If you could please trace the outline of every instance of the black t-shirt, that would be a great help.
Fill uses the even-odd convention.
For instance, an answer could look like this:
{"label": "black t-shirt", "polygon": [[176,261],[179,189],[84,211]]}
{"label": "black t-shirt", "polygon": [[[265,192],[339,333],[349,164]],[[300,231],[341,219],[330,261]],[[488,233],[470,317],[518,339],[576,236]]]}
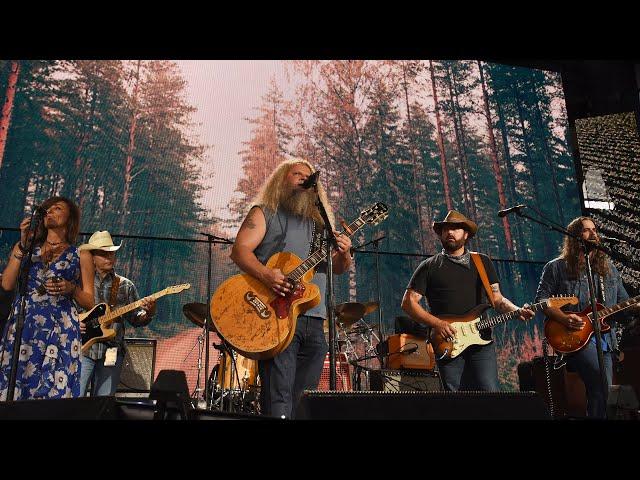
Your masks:
{"label": "black t-shirt", "polygon": [[[489,303],[487,295],[473,260],[470,260],[470,268],[456,263],[450,260],[443,254],[439,253],[421,263],[414,273],[407,287],[416,291],[426,297],[432,315],[448,314],[461,315],[483,303]],[[489,281],[490,285],[499,282],[493,263],[486,255],[480,253]]]}

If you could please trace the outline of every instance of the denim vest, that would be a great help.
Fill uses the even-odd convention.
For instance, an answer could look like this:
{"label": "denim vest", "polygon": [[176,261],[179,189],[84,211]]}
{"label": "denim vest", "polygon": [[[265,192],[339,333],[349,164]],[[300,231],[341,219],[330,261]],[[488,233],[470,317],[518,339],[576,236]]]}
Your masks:
{"label": "denim vest", "polygon": [[[269,258],[276,253],[285,251],[293,253],[303,260],[310,256],[314,229],[314,220],[298,216],[292,215],[280,209],[275,212],[267,207],[259,206],[264,214],[266,223],[266,232],[262,241],[253,252],[261,263],[266,264]],[[321,262],[315,269],[315,273],[312,282],[320,288],[320,304],[306,312],[305,315],[317,317],[326,318],[325,296],[326,292],[326,262]]]}

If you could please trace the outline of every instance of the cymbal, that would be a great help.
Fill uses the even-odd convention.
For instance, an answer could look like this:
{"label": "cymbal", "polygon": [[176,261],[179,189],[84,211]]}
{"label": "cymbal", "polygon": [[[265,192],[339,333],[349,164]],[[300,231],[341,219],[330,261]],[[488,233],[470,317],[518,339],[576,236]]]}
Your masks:
{"label": "cymbal", "polygon": [[335,309],[338,322],[342,323],[349,326],[361,319],[366,315],[374,311],[379,307],[378,302],[370,302],[364,303],[352,302],[348,302],[337,305]]}
{"label": "cymbal", "polygon": [[349,326],[362,318],[365,314],[366,310],[366,306],[363,304],[355,302],[348,302],[340,304],[335,307],[336,316],[338,322]]}
{"label": "cymbal", "polygon": [[[183,305],[182,309],[185,316],[193,323],[199,327],[203,329],[205,319],[207,316],[207,305],[202,303],[190,303]],[[215,331],[215,328],[212,322],[209,319],[208,325],[211,330]]]}
{"label": "cymbal", "polygon": [[367,315],[372,312],[379,308],[379,303],[377,302],[367,302],[363,305],[365,305],[365,315]]}

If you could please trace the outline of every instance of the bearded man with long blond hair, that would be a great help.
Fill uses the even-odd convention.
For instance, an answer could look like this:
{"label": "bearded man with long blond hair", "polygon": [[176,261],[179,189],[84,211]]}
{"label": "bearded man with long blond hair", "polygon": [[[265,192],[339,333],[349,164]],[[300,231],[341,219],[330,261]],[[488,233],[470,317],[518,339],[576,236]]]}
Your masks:
{"label": "bearded man with long blond hair", "polygon": [[[238,232],[230,257],[241,270],[260,280],[277,294],[284,296],[293,288],[281,270],[265,267],[267,260],[276,253],[286,251],[305,258],[320,247],[324,223],[315,204],[316,196],[315,191],[303,189],[302,184],[315,170],[307,160],[291,159],[282,162],[266,181],[253,203]],[[260,405],[262,414],[282,418],[293,418],[296,405],[304,389],[317,389],[328,346],[323,333],[323,321],[326,317],[325,293],[326,289],[326,262],[316,267],[313,282],[320,288],[320,304],[298,317],[295,334],[292,341],[287,348],[273,358],[260,361],[258,365],[261,384]],[[334,230],[339,248],[333,252],[333,274],[343,274],[351,264],[350,248],[351,244],[349,237]],[[327,210],[330,222],[335,222],[323,188],[318,182],[318,193]]]}
{"label": "bearded man with long blond hair", "polygon": [[[566,236],[560,256],[545,265],[537,291],[536,302],[555,295],[571,295],[579,298],[579,304],[572,308],[568,306],[566,310],[574,309],[577,313],[591,305],[584,256],[578,239]],[[591,340],[580,350],[567,356],[567,367],[577,372],[585,384],[587,400],[587,416],[595,418],[606,418],[606,394],[603,390],[594,335]],[[598,302],[606,306],[611,306],[623,302],[629,298],[624,286],[619,272],[605,253],[594,249],[590,254]],[[588,241],[599,243],[600,239],[596,226],[592,218],[581,216],[570,222],[566,229],[572,234]],[[585,321],[579,316],[569,311],[565,312],[556,307],[547,307],[543,310],[546,316],[561,323],[571,330],[582,330]],[[604,365],[608,385],[612,384],[613,369],[612,364],[612,351],[615,347],[616,339],[612,336],[613,328],[602,336]],[[619,320],[621,316],[628,316],[630,311],[638,310],[637,306],[611,317]]]}

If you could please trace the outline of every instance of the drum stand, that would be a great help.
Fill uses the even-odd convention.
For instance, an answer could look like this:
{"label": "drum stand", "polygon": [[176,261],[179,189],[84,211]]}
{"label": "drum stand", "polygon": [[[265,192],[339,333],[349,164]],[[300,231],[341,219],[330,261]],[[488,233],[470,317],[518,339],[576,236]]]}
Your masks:
{"label": "drum stand", "polygon": [[[198,352],[197,375],[197,380],[196,384],[195,389],[192,395],[193,402],[195,407],[199,407],[200,399],[200,394],[203,390],[200,386],[201,376],[203,365],[202,361],[203,359],[204,345],[206,333],[203,326],[203,332],[199,334],[197,339],[198,343]],[[205,378],[205,390],[207,387],[207,382]],[[205,393],[205,406],[206,404],[206,391]]]}

